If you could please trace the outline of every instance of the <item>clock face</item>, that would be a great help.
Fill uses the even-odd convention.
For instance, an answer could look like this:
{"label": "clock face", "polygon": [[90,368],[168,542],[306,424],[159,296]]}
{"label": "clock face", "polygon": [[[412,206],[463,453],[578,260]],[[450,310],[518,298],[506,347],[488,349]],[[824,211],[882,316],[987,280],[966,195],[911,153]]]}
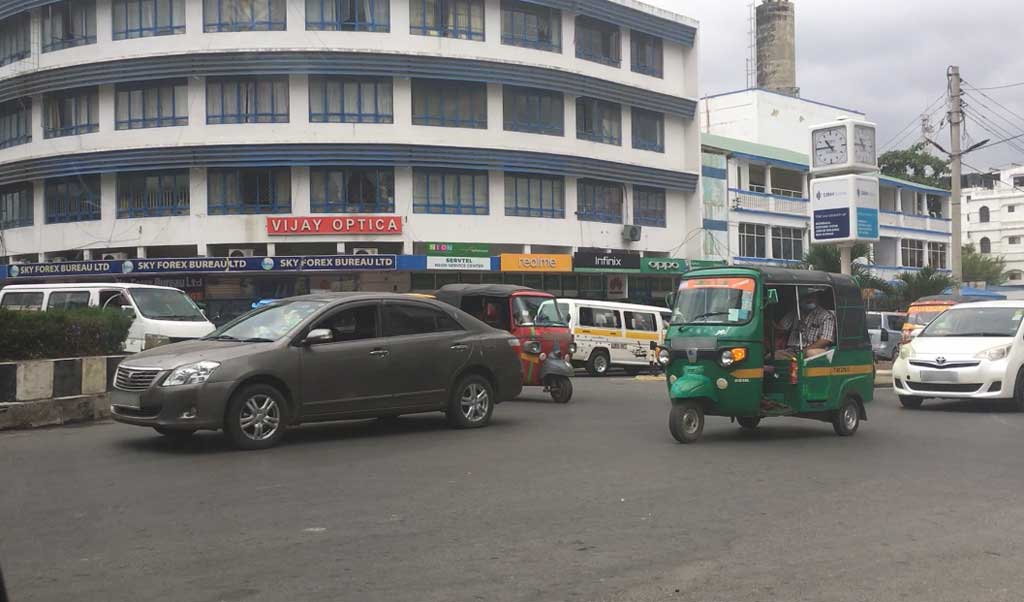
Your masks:
{"label": "clock face", "polygon": [[857,125],[854,132],[855,162],[870,165],[876,165],[876,136],[875,129],[867,126]]}
{"label": "clock face", "polygon": [[815,167],[820,167],[846,164],[848,160],[847,126],[838,126],[816,130],[813,134],[813,163]]}

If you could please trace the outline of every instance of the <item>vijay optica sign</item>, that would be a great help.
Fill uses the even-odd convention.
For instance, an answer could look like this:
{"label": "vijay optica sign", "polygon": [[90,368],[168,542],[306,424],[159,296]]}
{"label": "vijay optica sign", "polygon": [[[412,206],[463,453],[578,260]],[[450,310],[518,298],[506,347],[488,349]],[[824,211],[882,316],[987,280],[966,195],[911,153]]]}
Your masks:
{"label": "vijay optica sign", "polygon": [[266,217],[266,233],[271,236],[300,235],[361,235],[368,234],[401,235],[403,226],[402,218],[398,216],[351,215],[347,216],[299,217]]}

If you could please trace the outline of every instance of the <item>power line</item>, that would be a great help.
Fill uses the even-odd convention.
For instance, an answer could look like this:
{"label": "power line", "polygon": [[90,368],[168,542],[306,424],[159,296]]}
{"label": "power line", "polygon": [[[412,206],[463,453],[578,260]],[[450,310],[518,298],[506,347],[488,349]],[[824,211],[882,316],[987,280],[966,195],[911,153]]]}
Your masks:
{"label": "power line", "polygon": [[997,106],[1001,108],[1008,113],[1016,118],[1021,120],[1022,123],[1024,123],[1024,116],[1010,109],[989,95],[968,85],[967,87],[972,90],[977,91],[985,98],[989,100]]}
{"label": "power line", "polygon": [[1024,86],[1024,81],[1015,83],[1000,85],[985,87],[975,88],[971,88],[980,91],[984,91],[1004,89]]}
{"label": "power line", "polygon": [[1004,127],[994,122],[983,114],[979,112],[977,113],[973,110],[967,111],[965,106],[964,113],[974,118],[977,123],[985,130],[998,138],[1003,139],[999,142],[1005,142],[1017,152],[1024,153],[1024,145],[1015,141],[1019,136],[1008,130]]}
{"label": "power line", "polygon": [[[884,150],[889,148],[891,144],[899,138],[901,142],[906,136],[904,135],[902,139],[898,137],[919,122],[920,114],[918,114],[903,128],[887,142],[880,147]],[[922,113],[933,114],[935,105],[941,101],[945,97],[945,93],[943,93],[934,101],[929,104]]]}

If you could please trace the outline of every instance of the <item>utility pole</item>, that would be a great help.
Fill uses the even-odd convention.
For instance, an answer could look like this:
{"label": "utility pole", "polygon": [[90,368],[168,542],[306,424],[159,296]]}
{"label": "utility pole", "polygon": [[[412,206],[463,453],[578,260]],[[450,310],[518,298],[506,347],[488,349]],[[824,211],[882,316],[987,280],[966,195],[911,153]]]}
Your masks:
{"label": "utility pole", "polygon": [[949,82],[949,115],[951,142],[950,154],[951,162],[951,211],[952,237],[951,262],[954,282],[953,289],[954,294],[959,294],[960,286],[963,278],[961,253],[962,247],[961,182],[962,163],[961,142],[962,109],[961,98],[961,78],[958,66],[950,66],[947,71],[947,75]]}

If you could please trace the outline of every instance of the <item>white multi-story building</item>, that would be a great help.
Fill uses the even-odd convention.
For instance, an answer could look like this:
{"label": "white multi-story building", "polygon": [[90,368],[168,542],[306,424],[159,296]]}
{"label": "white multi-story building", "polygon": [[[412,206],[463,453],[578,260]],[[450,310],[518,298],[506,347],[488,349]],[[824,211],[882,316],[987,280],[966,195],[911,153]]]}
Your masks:
{"label": "white multi-story building", "polygon": [[[683,242],[701,223],[697,186],[700,164],[699,130],[695,117],[698,93],[697,22],[630,0],[66,0],[11,0],[0,4],[0,251],[4,263],[147,258],[316,256],[359,253],[424,256],[429,242],[487,244],[487,253],[567,254],[582,250],[612,250],[629,255],[698,255],[700,241]],[[311,227],[286,218],[325,217],[319,232],[283,232],[270,224]],[[332,217],[399,217],[390,221],[336,222]],[[405,277],[395,287],[420,289]]]}
{"label": "white multi-story building", "polygon": [[964,189],[961,206],[963,219],[964,244],[972,244],[979,253],[1001,256],[1006,262],[1007,285],[1024,285],[1024,198],[1024,166],[1015,166],[986,176],[984,185]]}

